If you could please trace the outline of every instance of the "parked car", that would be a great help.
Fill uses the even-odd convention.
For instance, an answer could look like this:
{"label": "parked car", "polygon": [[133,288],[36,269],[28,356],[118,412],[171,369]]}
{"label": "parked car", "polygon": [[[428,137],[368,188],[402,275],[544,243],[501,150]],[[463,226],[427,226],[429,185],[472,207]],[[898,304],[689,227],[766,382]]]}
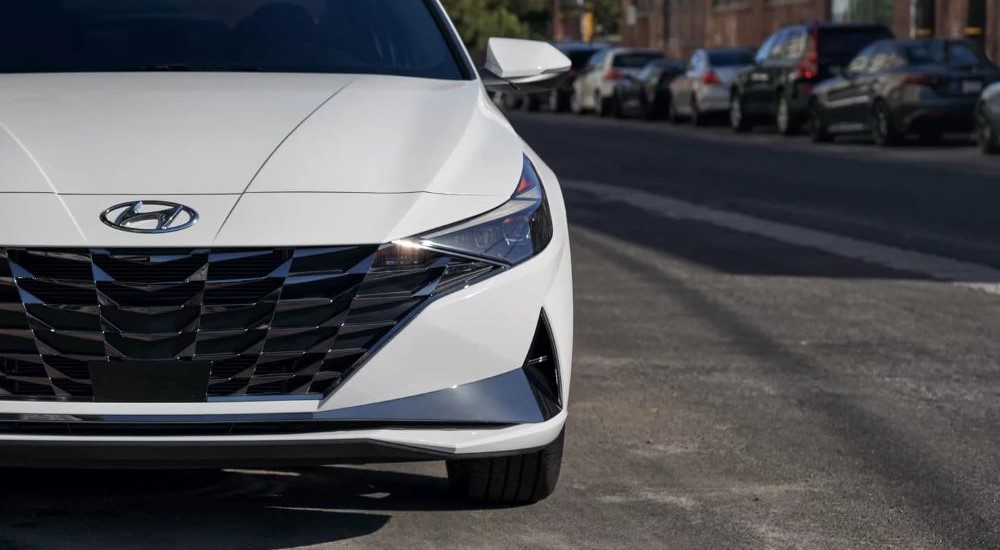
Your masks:
{"label": "parked car", "polygon": [[686,118],[696,125],[704,124],[708,116],[729,112],[730,92],[737,74],[753,62],[754,52],[748,49],[699,49],[692,56],[687,65],[685,73],[672,80],[669,86],[670,97],[669,108],[669,119],[676,123]]}
{"label": "parked car", "polygon": [[610,116],[618,106],[613,103],[616,85],[627,76],[635,77],[651,61],[664,58],[663,52],[657,50],[625,48],[612,48],[598,53],[592,57],[583,74],[575,80],[570,105],[572,111],[577,114],[585,112],[594,112],[600,116]]}
{"label": "parked car", "polygon": [[546,105],[551,112],[564,112],[569,110],[570,100],[573,93],[575,80],[579,77],[586,68],[591,58],[600,51],[607,49],[608,45],[577,42],[565,42],[554,44],[558,49],[571,60],[572,68],[554,88],[546,92],[537,92],[525,94],[521,103],[521,107],[529,111],[536,111]]}
{"label": "parked car", "polygon": [[991,154],[1000,154],[1000,83],[995,83],[984,91],[978,103],[976,111],[976,136],[979,144],[984,153]]}
{"label": "parked car", "polygon": [[871,132],[876,142],[881,145],[897,144],[908,134],[917,134],[925,141],[935,141],[944,133],[952,131],[970,132],[973,128],[978,100],[985,87],[1000,79],[1000,71],[978,52],[973,44],[959,40],[924,39],[920,40],[883,40],[873,43],[854,58],[840,74],[817,85],[810,108],[810,129],[814,141],[828,141],[837,133]]}
{"label": "parked car", "polygon": [[749,131],[755,124],[775,121],[781,134],[790,135],[799,131],[806,117],[813,87],[819,82],[837,73],[859,52],[873,42],[892,37],[891,30],[881,25],[852,25],[817,23],[809,23],[784,27],[769,37],[757,52],[752,65],[738,75],[730,93],[730,122],[735,131]]}
{"label": "parked car", "polygon": [[661,59],[651,61],[634,77],[628,77],[621,79],[616,87],[613,105],[617,106],[616,114],[620,116],[637,116],[647,119],[661,118],[667,111],[670,101],[670,84],[673,80],[684,72],[684,65],[680,61]]}
{"label": "parked car", "polygon": [[569,70],[570,61],[548,43],[490,38],[486,66],[477,72],[439,1],[382,0],[249,2],[245,0],[170,0],[170,9],[148,9],[151,2],[3,0],[0,22],[0,152],[4,173],[0,185],[0,467],[211,468],[423,460],[443,461],[456,494],[493,502],[528,503],[547,497],[556,486],[562,457],[573,335],[571,263],[565,208],[557,177],[486,100],[486,90],[539,85]]}

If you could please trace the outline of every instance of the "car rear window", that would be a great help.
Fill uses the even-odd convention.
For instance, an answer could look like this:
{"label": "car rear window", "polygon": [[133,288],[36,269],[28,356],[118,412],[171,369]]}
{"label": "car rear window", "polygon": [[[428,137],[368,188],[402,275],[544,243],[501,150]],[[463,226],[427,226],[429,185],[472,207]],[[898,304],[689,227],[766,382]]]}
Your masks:
{"label": "car rear window", "polygon": [[617,68],[634,69],[639,69],[643,67],[651,61],[664,58],[662,54],[652,53],[626,53],[616,55],[613,61],[613,66]]}
{"label": "car rear window", "polygon": [[819,31],[818,50],[820,56],[832,56],[840,58],[850,58],[875,41],[887,38],[892,38],[892,33],[884,27],[866,27],[860,28],[846,27],[844,28],[824,28]]}
{"label": "car rear window", "polygon": [[463,69],[430,1],[426,0],[0,0],[0,73],[144,71],[164,70],[363,73],[399,75],[443,79],[463,79]]}
{"label": "car rear window", "polygon": [[754,56],[754,52],[750,51],[717,51],[708,53],[710,64],[715,67],[723,67],[749,65],[753,62]]}
{"label": "car rear window", "polygon": [[913,64],[942,64],[954,66],[974,66],[982,64],[984,61],[969,44],[958,42],[952,42],[938,40],[903,45],[903,52],[909,62]]}

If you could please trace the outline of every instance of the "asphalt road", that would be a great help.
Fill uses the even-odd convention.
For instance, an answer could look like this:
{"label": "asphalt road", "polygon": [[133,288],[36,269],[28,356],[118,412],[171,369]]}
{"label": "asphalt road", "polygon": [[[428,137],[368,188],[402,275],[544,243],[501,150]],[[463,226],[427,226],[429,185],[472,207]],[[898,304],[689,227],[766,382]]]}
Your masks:
{"label": "asphalt road", "polygon": [[[177,473],[5,472],[0,498],[0,545],[20,548],[121,547],[254,548],[332,546],[390,548],[1000,548],[1000,299],[989,266],[1000,265],[1000,160],[984,158],[961,141],[938,148],[911,146],[886,152],[858,142],[819,147],[764,132],[739,138],[722,129],[673,128],[668,125],[517,114],[512,121],[564,179],[573,228],[578,317],[575,375],[563,479],[554,498],[534,506],[509,509],[475,508],[448,499],[442,464],[296,470]],[[956,260],[973,279],[930,276],[928,265]],[[814,245],[789,245],[809,230],[822,230]],[[682,201],[664,206],[658,197]]]}

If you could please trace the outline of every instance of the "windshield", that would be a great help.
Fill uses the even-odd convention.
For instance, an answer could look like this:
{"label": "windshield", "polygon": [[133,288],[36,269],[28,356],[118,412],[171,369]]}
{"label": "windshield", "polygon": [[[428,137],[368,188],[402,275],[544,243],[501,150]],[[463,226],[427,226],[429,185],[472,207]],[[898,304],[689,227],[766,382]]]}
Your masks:
{"label": "windshield", "polygon": [[1,0],[0,5],[0,73],[134,71],[176,70],[353,73],[387,74],[443,79],[462,79],[463,72],[435,13],[427,1],[407,0]]}
{"label": "windshield", "polygon": [[713,51],[708,53],[710,64],[714,67],[724,67],[748,65],[753,63],[754,52],[750,51],[737,50],[721,51]]}

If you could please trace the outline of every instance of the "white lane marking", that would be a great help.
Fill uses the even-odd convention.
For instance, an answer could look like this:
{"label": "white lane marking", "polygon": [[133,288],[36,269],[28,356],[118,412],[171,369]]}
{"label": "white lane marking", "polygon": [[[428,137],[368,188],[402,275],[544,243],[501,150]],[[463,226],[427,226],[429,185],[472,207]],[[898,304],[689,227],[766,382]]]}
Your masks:
{"label": "white lane marking", "polygon": [[892,269],[911,273],[995,294],[1000,294],[1000,270],[987,266],[860,240],[808,228],[772,221],[738,213],[703,206],[662,195],[625,187],[585,181],[571,180],[563,182],[564,188],[586,192],[607,201],[622,203],[659,216],[677,220],[697,221],[798,246],[815,249],[839,256],[863,261]]}

